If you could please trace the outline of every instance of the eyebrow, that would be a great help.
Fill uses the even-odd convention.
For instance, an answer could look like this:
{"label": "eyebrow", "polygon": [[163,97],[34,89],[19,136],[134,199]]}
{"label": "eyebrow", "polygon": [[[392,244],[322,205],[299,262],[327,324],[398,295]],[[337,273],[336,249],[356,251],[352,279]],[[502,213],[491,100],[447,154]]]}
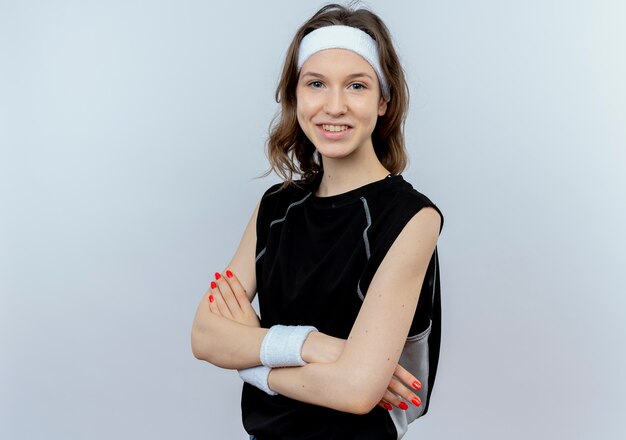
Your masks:
{"label": "eyebrow", "polygon": [[[360,77],[366,77],[373,81],[375,81],[373,77],[367,73],[363,72],[358,72],[360,73],[354,73],[347,76],[348,79],[352,79]],[[313,72],[308,72],[308,71],[301,75],[304,77],[309,76],[319,78],[325,78],[324,74]]]}

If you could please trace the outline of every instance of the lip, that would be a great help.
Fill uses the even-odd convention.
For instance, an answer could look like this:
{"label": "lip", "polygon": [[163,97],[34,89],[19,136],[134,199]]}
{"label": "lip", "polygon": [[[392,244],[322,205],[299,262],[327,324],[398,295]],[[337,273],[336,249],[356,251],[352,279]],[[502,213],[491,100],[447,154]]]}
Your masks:
{"label": "lip", "polygon": [[319,126],[326,125],[344,125],[350,127],[348,128],[352,128],[352,126],[350,123],[338,121],[325,121],[317,123],[314,124]]}
{"label": "lip", "polygon": [[[331,140],[339,140],[348,137],[351,133],[353,129],[349,124],[343,124],[334,123],[330,124],[320,124],[316,125],[317,130],[323,138]],[[323,129],[322,125],[347,125],[348,127],[346,130],[337,132],[330,132]]]}

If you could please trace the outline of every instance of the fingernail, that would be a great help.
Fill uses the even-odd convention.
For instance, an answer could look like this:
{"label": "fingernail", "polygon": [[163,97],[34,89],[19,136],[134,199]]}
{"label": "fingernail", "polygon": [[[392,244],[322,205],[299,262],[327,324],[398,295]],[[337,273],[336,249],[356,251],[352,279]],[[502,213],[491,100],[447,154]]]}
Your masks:
{"label": "fingernail", "polygon": [[414,381],[412,385],[415,389],[421,389],[422,386],[420,382],[418,381]]}
{"label": "fingernail", "polygon": [[217,283],[216,285],[215,281],[212,281],[210,285],[211,287],[211,289],[215,289],[217,287]]}
{"label": "fingernail", "polygon": [[415,405],[418,406],[422,405],[421,404],[421,401],[417,398],[413,398],[411,402]]}
{"label": "fingernail", "polygon": [[226,275],[228,278],[232,278],[233,275],[231,271],[229,270],[226,271]]}
{"label": "fingernail", "polygon": [[408,405],[404,402],[400,402],[399,407],[400,408],[403,410],[407,410],[408,409]]}
{"label": "fingernail", "polygon": [[384,403],[384,406],[386,410],[391,411],[393,409],[392,405],[388,403]]}
{"label": "fingernail", "polygon": [[222,277],[221,276],[219,272],[216,272],[215,275],[215,279],[218,280]]}
{"label": "fingernail", "polygon": [[213,303],[214,302],[214,298],[213,295],[209,295],[209,299],[208,297],[210,303]]}

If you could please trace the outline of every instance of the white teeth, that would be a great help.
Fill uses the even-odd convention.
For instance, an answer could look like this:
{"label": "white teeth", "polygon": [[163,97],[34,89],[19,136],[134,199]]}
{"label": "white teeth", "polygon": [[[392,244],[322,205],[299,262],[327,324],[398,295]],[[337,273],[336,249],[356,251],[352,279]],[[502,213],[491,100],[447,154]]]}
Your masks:
{"label": "white teeth", "polygon": [[323,124],[322,127],[325,131],[336,132],[338,132],[343,131],[348,129],[348,126],[346,125],[329,125]]}

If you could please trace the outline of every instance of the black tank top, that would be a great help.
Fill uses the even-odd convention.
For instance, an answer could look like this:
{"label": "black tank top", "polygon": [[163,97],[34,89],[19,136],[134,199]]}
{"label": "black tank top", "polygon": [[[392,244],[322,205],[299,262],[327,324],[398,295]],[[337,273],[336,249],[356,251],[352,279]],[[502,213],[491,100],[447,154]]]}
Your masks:
{"label": "black tank top", "polygon": [[[328,197],[316,197],[315,191],[319,183],[319,178],[310,183],[297,182],[278,192],[279,184],[270,187],[263,196],[257,217],[256,276],[262,327],[268,328],[275,324],[292,325],[313,325],[321,332],[340,338],[347,339],[374,274],[396,238],[411,218],[424,207],[433,207],[443,216],[437,207],[424,195],[415,190],[401,175],[395,175],[363,186],[345,193]],[[297,401],[281,395],[270,396],[248,384],[244,384],[242,399],[242,417],[246,431],[261,440],[292,439],[342,439],[398,439],[397,420],[387,411],[379,407],[364,415],[355,415]],[[437,255],[435,251],[427,271],[409,335],[418,335],[428,329],[430,346],[428,385],[417,393],[423,401],[421,411],[426,412],[437,366],[440,338],[440,306]]]}

